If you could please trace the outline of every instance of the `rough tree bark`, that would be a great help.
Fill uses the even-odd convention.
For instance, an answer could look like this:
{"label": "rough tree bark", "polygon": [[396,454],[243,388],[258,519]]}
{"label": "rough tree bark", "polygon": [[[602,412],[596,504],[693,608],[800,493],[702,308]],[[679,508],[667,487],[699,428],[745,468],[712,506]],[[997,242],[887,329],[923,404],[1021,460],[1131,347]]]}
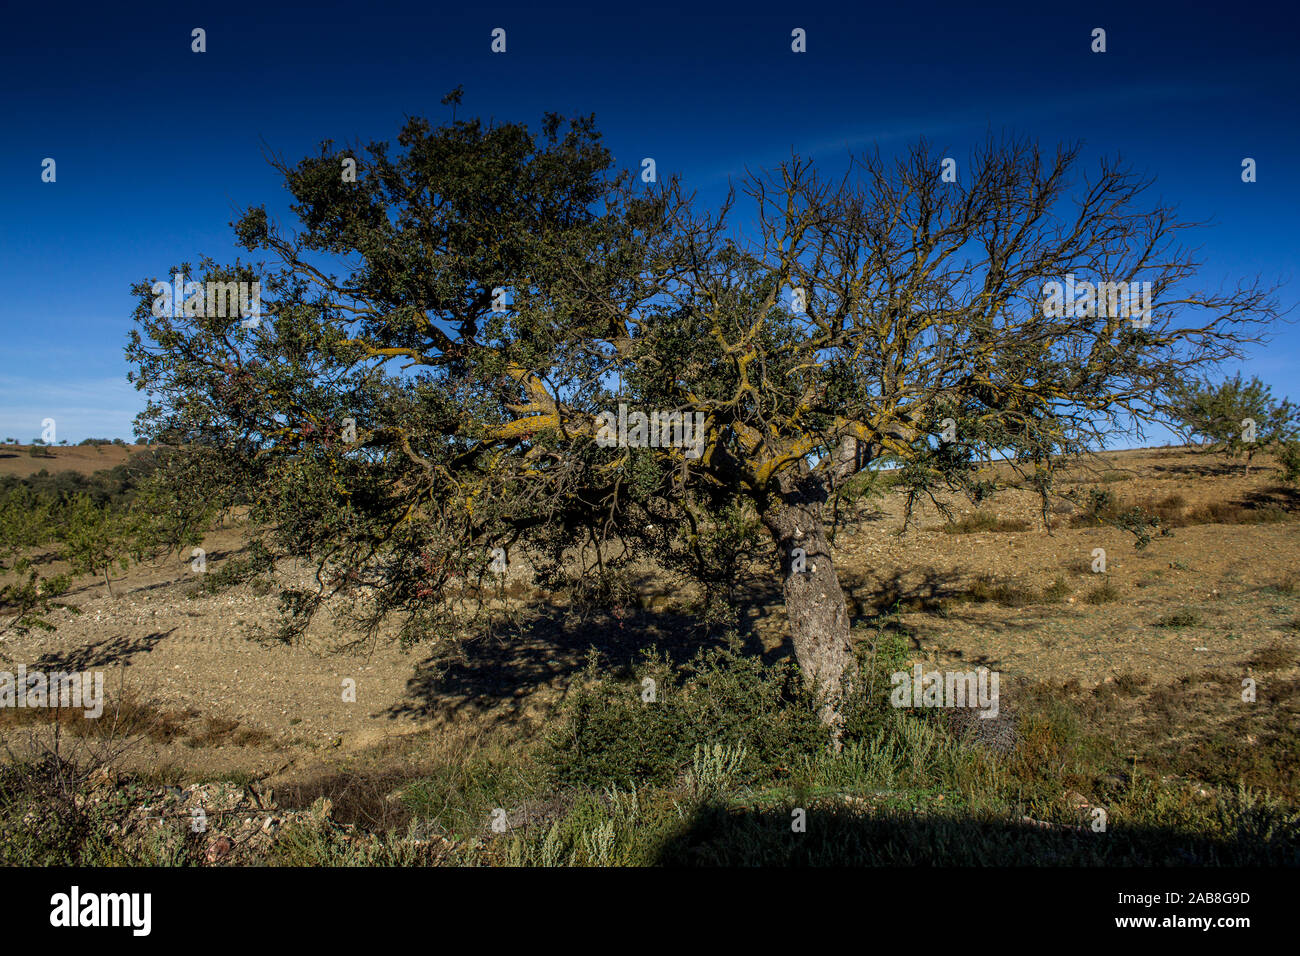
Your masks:
{"label": "rough tree bark", "polygon": [[[845,697],[850,693],[853,657],[848,612],[823,525],[822,511],[828,497],[824,484],[816,478],[808,475],[783,484],[779,494],[762,508],[761,517],[780,554],[785,605],[795,655],[807,683],[819,697],[820,715],[838,736]],[[802,549],[802,571],[796,549]]]}

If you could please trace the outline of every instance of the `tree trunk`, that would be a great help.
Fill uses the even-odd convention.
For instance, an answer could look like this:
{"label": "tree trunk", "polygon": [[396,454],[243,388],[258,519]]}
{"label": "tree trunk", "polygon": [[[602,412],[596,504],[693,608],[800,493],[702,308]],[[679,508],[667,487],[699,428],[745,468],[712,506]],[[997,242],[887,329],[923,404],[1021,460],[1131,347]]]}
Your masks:
{"label": "tree trunk", "polygon": [[834,567],[821,516],[827,494],[819,482],[807,478],[783,490],[777,499],[770,501],[761,516],[780,554],[785,605],[795,656],[811,689],[818,695],[821,716],[838,737],[845,698],[852,688],[844,682],[853,660],[849,620],[844,595]]}

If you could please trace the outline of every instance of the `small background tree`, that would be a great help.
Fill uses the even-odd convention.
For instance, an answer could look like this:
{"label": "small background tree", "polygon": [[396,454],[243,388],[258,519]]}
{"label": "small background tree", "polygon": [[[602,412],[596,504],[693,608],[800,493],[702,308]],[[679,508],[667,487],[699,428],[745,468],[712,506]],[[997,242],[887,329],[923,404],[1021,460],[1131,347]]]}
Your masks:
{"label": "small background tree", "polygon": [[58,608],[69,608],[58,599],[66,593],[71,583],[70,575],[43,573],[33,554],[35,550],[47,545],[57,536],[57,522],[53,503],[34,494],[24,486],[0,493],[0,610],[6,615],[0,621],[0,636],[11,630],[23,635],[33,629],[52,630],[53,626],[48,619],[49,614]]}
{"label": "small background tree", "polygon": [[67,503],[61,529],[63,553],[75,574],[95,574],[101,576],[109,596],[113,596],[110,573],[114,565],[125,571],[129,566],[129,556],[131,552],[131,516],[127,511],[109,506],[96,504],[89,495],[81,494]]}
{"label": "small background tree", "polygon": [[[1268,449],[1283,455],[1300,430],[1299,409],[1287,400],[1275,401],[1268,385],[1255,376],[1245,382],[1240,372],[1216,385],[1206,380],[1194,380],[1174,387],[1171,404],[1176,421],[1186,439],[1198,441],[1204,451],[1225,455],[1233,460],[1244,459],[1244,473],[1248,475],[1252,460],[1258,452]],[[1253,433],[1247,430],[1247,422],[1253,423]]]}

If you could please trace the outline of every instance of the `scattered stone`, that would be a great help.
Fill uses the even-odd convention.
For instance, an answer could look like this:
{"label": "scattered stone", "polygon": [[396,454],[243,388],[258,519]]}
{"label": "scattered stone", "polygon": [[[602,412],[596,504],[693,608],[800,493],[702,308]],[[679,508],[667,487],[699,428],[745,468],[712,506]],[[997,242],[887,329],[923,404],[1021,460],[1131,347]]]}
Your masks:
{"label": "scattered stone", "polygon": [[1008,695],[1004,691],[1000,696],[997,716],[989,718],[981,717],[979,708],[956,707],[942,710],[949,732],[959,739],[998,753],[1006,754],[1014,750],[1020,739],[1016,715],[1009,705]]}
{"label": "scattered stone", "polygon": [[208,864],[215,864],[223,861],[230,857],[234,848],[233,841],[227,836],[223,834],[216,834],[209,840],[205,855]]}
{"label": "scattered stone", "polygon": [[1063,796],[1065,803],[1073,809],[1080,811],[1085,811],[1090,809],[1094,806],[1089,799],[1076,791],[1070,790],[1066,790]]}

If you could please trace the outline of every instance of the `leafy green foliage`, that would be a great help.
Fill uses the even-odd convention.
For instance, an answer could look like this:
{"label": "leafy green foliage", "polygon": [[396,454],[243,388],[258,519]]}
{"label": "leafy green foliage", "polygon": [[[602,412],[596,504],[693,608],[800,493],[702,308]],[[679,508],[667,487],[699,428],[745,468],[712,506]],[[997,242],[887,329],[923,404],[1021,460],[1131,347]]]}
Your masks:
{"label": "leafy green foliage", "polygon": [[[734,645],[704,650],[678,670],[666,659],[649,654],[628,680],[601,678],[594,658],[566,701],[564,725],[552,742],[551,761],[560,782],[593,786],[624,786],[670,782],[691,767],[697,746],[728,745],[744,749],[739,779],[751,779],[789,767],[798,754],[811,754],[825,748],[829,737],[791,663],[768,665]],[[643,700],[646,679],[654,681],[654,702]]]}
{"label": "leafy green foliage", "polygon": [[753,508],[743,501],[731,500],[715,507],[706,501],[687,511],[687,521],[677,529],[683,547],[668,552],[674,560],[670,564],[685,569],[702,585],[703,601],[700,616],[704,623],[724,631],[736,628],[739,622],[739,589],[752,561],[765,552],[761,526]]}
{"label": "leafy green foliage", "polygon": [[[79,613],[74,606],[61,601],[77,575],[93,575],[102,579],[110,595],[112,569],[126,569],[131,562],[175,552],[197,543],[223,505],[219,497],[202,494],[202,485],[184,470],[203,461],[193,454],[183,456],[165,453],[139,453],[125,464],[86,475],[66,470],[52,475],[43,470],[25,478],[6,476],[0,480],[0,613],[0,632],[53,628],[48,615],[57,608]],[[48,567],[55,561],[68,562],[68,572],[52,573]]]}
{"label": "leafy green foliage", "polygon": [[0,492],[0,609],[9,615],[0,622],[0,634],[12,629],[21,634],[33,629],[52,630],[48,615],[56,609],[70,607],[58,600],[71,586],[71,577],[66,574],[50,574],[41,567],[34,552],[51,541],[56,533],[55,503],[22,485]]}
{"label": "leafy green foliage", "polygon": [[[1253,457],[1259,450],[1281,446],[1284,450],[1300,431],[1300,409],[1288,400],[1276,401],[1272,395],[1271,388],[1256,376],[1245,382],[1238,372],[1234,377],[1215,385],[1205,380],[1192,380],[1175,388],[1171,397],[1174,413],[1186,434],[1201,441],[1209,451],[1223,454],[1233,459],[1244,458],[1247,474]],[[1254,436],[1248,440],[1246,425],[1247,420],[1254,422]]]}
{"label": "leafy green foliage", "polygon": [[1277,451],[1279,461],[1283,469],[1283,480],[1294,483],[1300,481],[1300,440],[1289,440],[1281,443]]}
{"label": "leafy green foliage", "polygon": [[861,635],[855,646],[858,664],[857,671],[858,681],[847,703],[843,739],[849,741],[871,739],[897,715],[890,703],[893,674],[907,669],[911,652],[908,633],[895,615],[886,615],[872,622],[860,624],[857,629]]}
{"label": "leafy green foliage", "polygon": [[125,571],[129,566],[129,552],[133,529],[132,516],[127,511],[97,506],[88,496],[79,495],[67,504],[61,537],[63,554],[67,557],[75,574],[101,574],[108,592],[112,594],[110,571],[115,565]]}

